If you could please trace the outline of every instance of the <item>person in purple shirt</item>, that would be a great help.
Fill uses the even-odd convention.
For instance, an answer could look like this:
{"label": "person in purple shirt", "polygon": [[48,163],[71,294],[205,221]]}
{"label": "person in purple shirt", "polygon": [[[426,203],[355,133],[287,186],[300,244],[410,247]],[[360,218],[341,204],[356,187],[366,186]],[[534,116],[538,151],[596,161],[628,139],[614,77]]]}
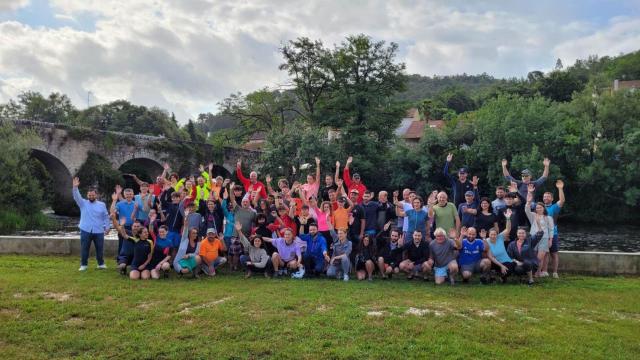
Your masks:
{"label": "person in purple shirt", "polygon": [[274,245],[277,250],[272,256],[272,261],[274,269],[274,274],[276,277],[286,274],[287,269],[292,270],[298,270],[296,277],[302,277],[304,273],[303,259],[300,248],[294,238],[293,231],[289,228],[284,229],[284,238],[275,238],[263,237],[263,240]]}
{"label": "person in purple shirt", "polygon": [[[526,198],[528,191],[528,184],[533,182],[535,188],[539,188],[546,180],[549,174],[550,159],[546,158],[543,161],[544,168],[542,176],[535,181],[531,181],[532,175],[530,170],[526,169],[522,170],[521,175],[521,180],[517,180],[512,177],[507,168],[508,162],[505,158],[502,161],[502,168],[503,174],[506,180],[510,182],[514,182],[517,184],[518,192],[522,198]],[[535,193],[534,196],[535,199]]]}
{"label": "person in purple shirt", "polygon": [[87,269],[90,246],[93,240],[96,252],[96,259],[98,263],[98,269],[106,269],[103,256],[104,240],[104,236],[110,231],[110,218],[105,203],[97,200],[97,194],[95,189],[89,189],[87,192],[87,199],[83,199],[78,188],[80,181],[78,177],[73,178],[73,187],[72,191],[73,197],[80,210],[80,220],[79,227],[81,235],[81,265],[78,271],[86,271]]}

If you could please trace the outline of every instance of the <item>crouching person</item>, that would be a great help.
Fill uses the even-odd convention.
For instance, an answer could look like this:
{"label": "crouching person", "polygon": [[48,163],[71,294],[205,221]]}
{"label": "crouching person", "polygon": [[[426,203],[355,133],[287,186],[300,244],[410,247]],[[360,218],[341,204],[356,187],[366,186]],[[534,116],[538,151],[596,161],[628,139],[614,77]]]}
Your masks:
{"label": "crouching person", "polygon": [[483,284],[488,283],[488,276],[491,266],[490,258],[483,258],[488,249],[483,240],[477,238],[477,230],[473,227],[469,227],[466,232],[466,236],[462,235],[461,248],[458,262],[462,272],[463,282],[468,283],[474,273],[481,273],[480,280]]}
{"label": "crouching person", "polygon": [[[178,249],[174,258],[173,265],[175,271],[180,274],[183,275],[191,273],[195,279],[198,277],[198,269],[202,259],[198,255],[200,249],[201,243],[199,240],[199,232],[198,228],[193,228],[189,229],[185,221],[183,234]],[[189,210],[185,209],[184,218],[186,220]]]}
{"label": "crouching person", "polygon": [[352,243],[347,238],[347,233],[345,229],[338,229],[337,234],[334,230],[332,225],[330,225],[330,233],[333,239],[333,255],[330,259],[327,271],[327,277],[335,277],[340,278],[340,273],[342,273],[342,277],[344,281],[349,281],[349,273],[351,268],[350,255],[352,251]]}
{"label": "crouching person", "polygon": [[263,237],[263,240],[272,243],[276,249],[272,256],[272,262],[274,270],[274,273],[276,277],[288,274],[288,270],[297,270],[294,277],[297,278],[304,276],[304,266],[303,266],[301,250],[298,244],[295,240],[293,230],[289,228],[284,228],[284,238],[275,238]]}
{"label": "crouching person", "polygon": [[431,270],[432,263],[428,262],[430,252],[428,243],[422,239],[423,235],[421,231],[415,230],[412,234],[412,241],[403,244],[403,239],[399,239],[399,244],[403,249],[407,251],[407,259],[402,261],[400,264],[400,270],[407,274],[407,279],[411,280],[416,275],[422,274],[425,281]]}
{"label": "crouching person", "polygon": [[303,257],[307,276],[312,275],[317,276],[324,273],[325,263],[330,262],[330,257],[328,256],[326,239],[318,230],[318,226],[315,222],[308,225],[309,230],[309,234],[299,234],[300,239],[306,242],[306,248]]}
{"label": "crouching person", "polygon": [[517,231],[516,241],[512,241],[508,246],[507,251],[508,256],[515,261],[516,265],[514,271],[515,274],[520,276],[524,275],[528,275],[528,283],[530,286],[534,284],[533,276],[533,272],[537,271],[538,267],[538,259],[535,247],[542,238],[544,234],[544,231],[539,231],[535,236],[527,235],[526,228],[520,227]]}
{"label": "crouching person", "polygon": [[458,272],[458,265],[456,261],[458,244],[453,240],[447,238],[446,231],[442,228],[437,228],[434,233],[435,236],[435,240],[430,242],[429,246],[430,250],[430,257],[429,262],[433,268],[435,277],[435,283],[439,285],[445,282],[448,277],[451,285],[455,285],[455,276]]}
{"label": "crouching person", "polygon": [[[122,225],[115,220],[115,216],[113,216],[113,223],[125,242],[133,241],[133,254],[131,258],[131,270],[129,274],[130,279],[134,280],[143,279],[145,280],[150,278],[150,271],[147,267],[151,261],[153,254],[154,245],[152,240],[149,235],[149,231],[146,227],[142,227],[139,229],[137,237],[129,236]],[[126,269],[126,263],[120,263],[119,266],[124,265],[124,269]]]}
{"label": "crouching person", "polygon": [[198,255],[201,259],[200,268],[208,276],[216,276],[216,268],[226,263],[227,259],[220,255],[220,251],[226,251],[225,245],[219,238],[214,228],[209,228],[207,231],[206,237],[201,243]]}
{"label": "crouching person", "polygon": [[248,255],[240,255],[240,264],[246,269],[245,279],[251,277],[253,272],[263,272],[265,277],[269,277],[269,274],[273,272],[273,268],[271,260],[263,246],[263,239],[258,235],[253,235],[249,241],[242,231],[242,224],[239,222],[235,222],[235,227],[237,231],[239,239],[243,245],[248,251]]}

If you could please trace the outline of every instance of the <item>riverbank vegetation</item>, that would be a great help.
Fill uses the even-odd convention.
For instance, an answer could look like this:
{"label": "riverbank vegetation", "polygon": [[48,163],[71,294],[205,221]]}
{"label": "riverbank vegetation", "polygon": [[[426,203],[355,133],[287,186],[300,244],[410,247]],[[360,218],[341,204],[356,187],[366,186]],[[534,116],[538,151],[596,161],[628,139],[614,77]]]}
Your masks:
{"label": "riverbank vegetation", "polygon": [[4,256],[0,257],[0,351],[5,358],[53,359],[78,357],[95,358],[277,358],[281,359],[364,358],[406,359],[431,357],[440,358],[574,358],[577,354],[589,358],[636,359],[640,349],[637,339],[640,334],[640,286],[637,278],[570,276],[557,280],[546,280],[531,288],[521,284],[436,286],[430,283],[401,279],[367,282],[316,279],[306,280],[250,278],[223,273],[212,279],[189,280],[172,277],[168,280],[135,282],[116,273],[113,261],[108,262],[109,270],[99,271],[92,267],[82,274],[77,271],[77,257]]}
{"label": "riverbank vegetation", "polygon": [[[315,156],[321,157],[324,171],[331,173],[336,160],[344,161],[351,154],[354,158],[353,166],[371,190],[413,187],[423,194],[446,185],[442,169],[447,152],[454,153],[454,167],[467,166],[472,174],[480,176],[481,195],[493,196],[495,186],[504,185],[500,164],[501,159],[507,158],[514,175],[524,168],[532,169],[534,176],[542,173],[542,158],[552,159],[551,179],[564,178],[568,202],[562,214],[572,220],[605,223],[637,223],[640,219],[640,179],[635,175],[640,167],[640,90],[613,90],[613,80],[640,80],[640,51],[613,57],[590,57],[565,68],[559,60],[552,71],[532,71],[521,78],[497,79],[487,74],[425,77],[417,74],[407,75],[404,64],[398,60],[398,45],[372,39],[365,35],[353,35],[331,48],[319,41],[303,38],[290,41],[280,49],[283,61],[279,69],[287,73],[288,85],[279,89],[265,88],[246,94],[233,94],[221,101],[217,113],[204,113],[180,126],[173,115],[161,109],[135,105],[122,99],[81,110],[75,108],[67,96],[55,93],[47,96],[29,91],[0,106],[0,118],[36,120],[100,130],[110,130],[165,137],[168,144],[175,140],[201,142],[206,141],[219,147],[243,145],[252,134],[263,133],[267,139],[263,149],[261,175],[296,177],[303,179],[306,174],[299,171],[301,164],[312,163]],[[426,127],[418,143],[408,143],[394,133],[409,108],[416,108],[423,120],[443,120],[442,128]],[[184,176],[198,164],[188,164],[180,169]],[[198,154],[198,161],[204,161],[215,154]],[[548,181],[543,190],[553,191],[553,181]],[[149,179],[155,174],[138,174]],[[189,144],[181,146],[189,154]],[[30,187],[14,186],[24,191]]]}

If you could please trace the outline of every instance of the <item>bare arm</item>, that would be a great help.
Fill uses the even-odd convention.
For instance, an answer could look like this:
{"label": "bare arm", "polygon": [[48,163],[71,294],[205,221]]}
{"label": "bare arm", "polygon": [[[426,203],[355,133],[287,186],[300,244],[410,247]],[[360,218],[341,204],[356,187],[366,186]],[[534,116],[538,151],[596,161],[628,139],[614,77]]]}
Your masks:
{"label": "bare arm", "polygon": [[557,180],[556,182],[556,186],[558,190],[559,198],[558,202],[558,206],[562,208],[563,207],[565,202],[564,183],[562,180]]}

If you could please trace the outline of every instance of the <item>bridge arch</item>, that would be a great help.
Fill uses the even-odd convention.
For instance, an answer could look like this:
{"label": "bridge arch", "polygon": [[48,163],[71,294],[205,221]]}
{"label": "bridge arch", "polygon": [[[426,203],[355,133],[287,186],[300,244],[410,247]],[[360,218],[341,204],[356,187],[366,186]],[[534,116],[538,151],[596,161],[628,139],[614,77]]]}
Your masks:
{"label": "bridge arch", "polygon": [[31,157],[36,159],[43,164],[51,177],[52,181],[52,189],[45,189],[45,191],[52,191],[54,196],[52,203],[52,207],[56,214],[63,215],[74,215],[78,211],[75,206],[72,195],[72,174],[66,165],[58,158],[54,155],[46,151],[33,148],[30,153]]}
{"label": "bridge arch", "polygon": [[[151,183],[155,182],[157,176],[161,175],[163,171],[163,167],[161,163],[153,159],[144,157],[136,157],[123,162],[118,168],[118,170],[125,174],[134,174],[141,180]],[[131,177],[125,177],[125,186],[133,188],[137,193],[139,187]]]}

